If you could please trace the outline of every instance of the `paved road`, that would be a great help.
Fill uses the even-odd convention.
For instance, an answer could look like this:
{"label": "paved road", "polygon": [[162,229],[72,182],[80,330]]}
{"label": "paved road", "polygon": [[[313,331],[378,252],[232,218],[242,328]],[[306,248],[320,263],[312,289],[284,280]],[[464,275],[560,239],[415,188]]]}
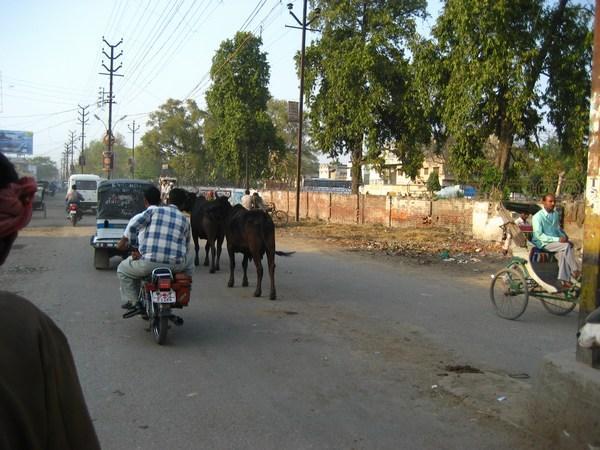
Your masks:
{"label": "paved road", "polygon": [[298,251],[292,258],[277,258],[278,302],[252,298],[254,271],[250,275],[251,288],[240,288],[226,289],[226,273],[210,275],[204,266],[196,269],[191,306],[183,311],[184,327],[170,329],[168,346],[156,346],[141,319],[122,320],[114,265],[109,271],[94,271],[89,240],[94,221],[89,215],[75,229],[66,222],[58,199],[51,200],[47,219],[35,216],[30,227],[19,237],[7,263],[0,270],[2,288],[15,291],[35,302],[61,326],[70,340],[88,403],[104,449],[212,448],[487,448],[528,447],[526,437],[485,415],[477,414],[431,388],[446,364],[467,363],[500,372],[533,372],[542,354],[570,347],[576,317],[554,318],[533,303],[521,322],[499,320],[491,311],[485,285],[449,275],[437,269],[420,269],[326,249],[322,246],[291,239],[280,241],[280,248]]}

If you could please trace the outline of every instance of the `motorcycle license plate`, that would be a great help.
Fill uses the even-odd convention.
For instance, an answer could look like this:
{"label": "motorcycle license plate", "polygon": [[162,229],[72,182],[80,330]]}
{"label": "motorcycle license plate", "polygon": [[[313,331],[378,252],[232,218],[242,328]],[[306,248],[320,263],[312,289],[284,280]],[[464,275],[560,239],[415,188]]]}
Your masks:
{"label": "motorcycle license plate", "polygon": [[153,291],[151,294],[152,301],[155,303],[175,303],[176,301],[176,296],[175,292],[171,290],[172,291]]}

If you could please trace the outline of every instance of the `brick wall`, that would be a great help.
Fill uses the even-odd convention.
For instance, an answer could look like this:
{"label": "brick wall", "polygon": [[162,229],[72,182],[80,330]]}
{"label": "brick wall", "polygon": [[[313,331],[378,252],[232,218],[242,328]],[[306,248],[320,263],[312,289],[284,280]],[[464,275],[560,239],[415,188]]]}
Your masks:
{"label": "brick wall", "polygon": [[[378,224],[395,227],[418,227],[437,226],[446,228],[482,239],[497,239],[499,225],[493,221],[495,214],[495,204],[487,202],[476,202],[466,199],[430,200],[416,200],[393,196],[363,195],[348,195],[313,192],[300,192],[300,217],[310,219],[349,224]],[[565,213],[565,227],[568,234],[578,240],[582,231],[584,208],[584,202],[562,203]],[[291,221],[295,216],[295,191],[264,191],[260,193],[266,202],[275,202],[277,209],[287,212]]]}

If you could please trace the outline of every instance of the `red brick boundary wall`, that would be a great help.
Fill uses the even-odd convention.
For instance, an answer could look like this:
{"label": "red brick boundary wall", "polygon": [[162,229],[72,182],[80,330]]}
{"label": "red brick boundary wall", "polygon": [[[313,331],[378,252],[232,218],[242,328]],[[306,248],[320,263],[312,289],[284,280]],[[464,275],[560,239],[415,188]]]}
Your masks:
{"label": "red brick boundary wall", "polygon": [[[407,199],[402,197],[361,194],[357,195],[349,195],[315,192],[300,192],[300,219],[324,220],[331,223],[354,224],[378,224],[389,227],[442,227],[474,237],[493,240],[499,239],[502,233],[497,222],[496,203],[484,201],[475,201],[467,199],[423,200]],[[584,206],[582,201],[562,203],[565,213],[565,228],[570,235],[576,236],[580,234],[584,216]],[[279,210],[286,211],[293,221],[295,214],[295,191],[261,191],[261,194],[266,202],[274,202]]]}
{"label": "red brick boundary wall", "polygon": [[[418,227],[439,226],[470,234],[472,233],[472,223],[473,201],[463,199],[434,201],[409,199],[393,196],[381,196],[364,194],[354,195],[349,195],[315,192],[300,192],[300,218],[305,219],[321,220],[333,223],[353,224],[378,224],[390,227]],[[287,191],[273,191],[262,191],[261,194],[266,202],[274,202],[279,210],[286,211],[291,218],[295,216],[296,197],[295,192]]]}

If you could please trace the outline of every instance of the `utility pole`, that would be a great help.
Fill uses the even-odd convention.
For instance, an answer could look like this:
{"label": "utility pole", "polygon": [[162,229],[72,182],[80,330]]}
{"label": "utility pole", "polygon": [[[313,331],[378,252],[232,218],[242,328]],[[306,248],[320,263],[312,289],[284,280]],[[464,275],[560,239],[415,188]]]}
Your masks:
{"label": "utility pole", "polygon": [[135,120],[133,120],[133,124],[128,124],[128,127],[132,134],[132,151],[131,164],[130,169],[132,178],[135,178],[135,134],[138,129],[139,131],[140,125],[138,124],[136,128]]}
{"label": "utility pole", "polygon": [[103,36],[103,41],[110,49],[110,56],[103,48],[102,53],[110,60],[109,67],[106,66],[102,60],[102,65],[107,72],[108,73],[99,73],[102,75],[109,75],[109,93],[108,97],[109,111],[107,137],[107,154],[104,155],[104,160],[109,162],[108,167],[106,167],[106,163],[104,169],[107,173],[107,177],[110,178],[113,167],[114,158],[112,148],[113,148],[114,140],[112,132],[112,104],[114,103],[113,86],[113,76],[124,76],[115,72],[122,68],[122,64],[115,68],[114,64],[117,59],[123,55],[123,51],[116,55],[115,54],[115,49],[123,42],[122,38],[117,44],[113,45],[109,44]]}
{"label": "utility pole", "polygon": [[[301,49],[300,70],[300,83],[299,106],[298,146],[297,151],[296,195],[295,220],[299,223],[300,197],[301,169],[302,155],[303,123],[303,110],[304,88],[305,50],[306,32],[307,28],[316,18],[320,13],[320,9],[316,8],[314,11],[314,16],[311,20],[307,22],[307,0],[303,0],[303,7],[302,20],[301,22],[293,12],[293,4],[288,2],[287,7],[289,12],[300,26],[302,33]],[[292,28],[299,28],[294,26],[294,27],[286,26]]]}
{"label": "utility pole", "polygon": [[70,148],[68,143],[63,144],[65,148],[64,155],[64,166],[65,180],[69,180],[68,179],[70,175],[69,168],[69,150]]}
{"label": "utility pole", "polygon": [[70,172],[72,175],[75,171],[74,160],[73,162],[74,154],[74,150],[75,132],[71,130],[69,131],[70,135],[70,154],[71,158],[70,163]]}
{"label": "utility pole", "polygon": [[79,109],[79,115],[78,120],[81,125],[81,143],[79,160],[79,164],[82,174],[83,174],[85,163],[84,145],[85,133],[85,124],[89,122],[89,118],[86,118],[89,113],[86,111],[89,107],[89,105],[84,107],[85,106],[78,105]]}
{"label": "utility pole", "polygon": [[[595,16],[594,23],[591,97],[588,160],[585,200],[585,216],[583,242],[583,275],[581,295],[581,301],[579,307],[579,328],[582,326],[588,314],[599,306],[600,272],[600,213],[600,75],[600,9],[600,0],[596,0]],[[576,360],[596,368],[600,368],[600,348],[587,349],[577,346]]]}

